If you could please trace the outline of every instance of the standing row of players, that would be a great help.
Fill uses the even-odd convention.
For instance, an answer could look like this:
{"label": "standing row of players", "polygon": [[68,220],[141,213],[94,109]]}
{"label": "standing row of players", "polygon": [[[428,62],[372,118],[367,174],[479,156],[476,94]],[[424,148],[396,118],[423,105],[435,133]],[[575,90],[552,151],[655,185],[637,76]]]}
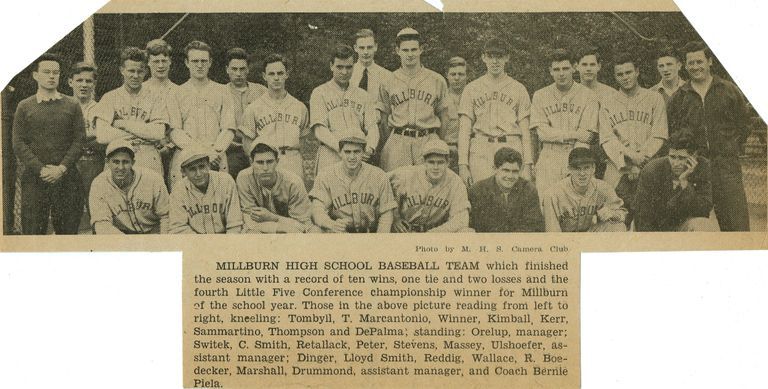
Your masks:
{"label": "standing row of players", "polygon": [[[191,42],[184,51],[191,79],[179,87],[169,80],[170,48],[164,41],[150,41],[146,52],[135,48],[124,49],[120,63],[125,85],[104,95],[98,104],[86,100],[84,94],[95,77],[95,68],[80,64],[69,79],[81,104],[89,137],[80,166],[92,163],[98,173],[98,145],[127,141],[132,147],[131,163],[161,173],[169,187],[177,188],[182,176],[183,150],[200,150],[211,168],[240,177],[236,172],[256,161],[251,158],[259,143],[274,150],[281,170],[303,178],[304,171],[300,153],[301,139],[312,131],[321,144],[316,165],[318,174],[313,192],[327,180],[347,190],[358,179],[340,176],[344,151],[337,149],[341,139],[358,139],[351,145],[365,143],[360,157],[390,172],[424,162],[424,144],[439,138],[446,140],[450,160],[468,188],[498,173],[497,151],[513,149],[521,156],[519,166],[522,181],[534,179],[536,191],[545,199],[570,175],[570,151],[584,145],[607,155],[606,185],[620,196],[626,225],[631,224],[640,170],[661,150],[670,130],[693,132],[697,143],[692,156],[712,158],[712,199],[721,230],[748,230],[748,216],[737,152],[745,137],[746,105],[736,86],[711,75],[712,57],[706,46],[694,44],[685,47],[686,65],[692,78],[687,84],[679,80],[680,63],[673,54],[658,59],[663,81],[656,87],[662,94],[639,87],[637,62],[629,57],[617,59],[614,69],[620,87],[617,91],[596,81],[600,65],[598,53],[585,53],[576,61],[564,50],[555,51],[548,66],[555,83],[536,92],[531,101],[525,87],[505,73],[510,51],[504,42],[493,38],[485,44],[482,57],[488,72],[461,90],[466,79],[466,62],[458,57],[450,60],[447,75],[451,88],[440,75],[421,66],[421,35],[408,27],[400,31],[395,42],[402,67],[391,73],[372,62],[377,48],[371,31],[363,30],[356,35],[355,50],[345,46],[336,47],[329,66],[334,78],[313,91],[309,110],[284,90],[290,67],[281,55],[265,58],[262,76],[268,87],[247,82],[248,57],[241,48],[228,51],[227,70],[232,82],[226,86],[208,80],[212,49],[202,42]],[[78,155],[83,142],[74,129],[68,142],[50,144],[54,138],[41,137],[49,151],[70,144],[67,163],[44,164],[27,154],[35,136],[14,123],[14,148],[33,176],[22,180],[22,223],[25,233],[43,232],[48,210],[24,206],[25,193],[37,192],[36,200],[48,195],[51,205],[57,201],[51,186],[73,170],[71,156]],[[323,206],[330,219],[316,218],[315,223],[327,230],[341,230],[340,214],[358,215],[355,222],[344,221],[345,229],[389,231],[375,226],[369,215],[348,206],[370,201],[367,191],[347,196],[313,196],[313,201]],[[58,100],[58,61],[42,56],[33,74],[42,89],[29,100],[39,105]],[[587,219],[598,219],[601,210],[593,204],[571,207],[574,203],[554,205],[559,224],[574,214]],[[414,202],[425,216],[435,207],[424,193],[412,199],[401,193],[398,202]],[[73,222],[75,217],[56,218],[68,212],[53,210],[54,227],[61,234],[72,230],[63,219]],[[105,206],[113,215],[148,206],[129,202],[122,187],[124,207]],[[389,221],[398,231],[411,224],[424,231],[424,224],[402,216]],[[95,214],[93,194],[105,191],[85,182],[90,191],[91,215]],[[509,224],[504,214],[489,214],[491,224]],[[378,186],[389,182],[384,175],[373,174]],[[667,122],[666,97],[673,94],[669,108],[671,127]],[[252,220],[260,220],[259,210],[247,211]],[[582,84],[573,82],[576,67],[581,74]],[[151,70],[151,79],[144,81],[147,61]],[[57,85],[42,79],[55,73]],[[16,119],[28,116],[21,104]],[[417,178],[408,178],[405,186],[416,185]],[[539,142],[531,141],[531,130],[538,135]],[[67,202],[75,209],[76,197]],[[354,63],[354,50],[360,59]]]}

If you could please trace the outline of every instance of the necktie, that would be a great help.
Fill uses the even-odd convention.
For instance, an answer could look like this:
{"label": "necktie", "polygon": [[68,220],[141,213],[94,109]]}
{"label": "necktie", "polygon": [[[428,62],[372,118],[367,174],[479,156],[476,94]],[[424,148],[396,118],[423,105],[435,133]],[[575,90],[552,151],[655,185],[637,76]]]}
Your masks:
{"label": "necktie", "polygon": [[365,68],[361,79],[359,85],[360,88],[367,91],[368,87],[368,72],[367,68]]}

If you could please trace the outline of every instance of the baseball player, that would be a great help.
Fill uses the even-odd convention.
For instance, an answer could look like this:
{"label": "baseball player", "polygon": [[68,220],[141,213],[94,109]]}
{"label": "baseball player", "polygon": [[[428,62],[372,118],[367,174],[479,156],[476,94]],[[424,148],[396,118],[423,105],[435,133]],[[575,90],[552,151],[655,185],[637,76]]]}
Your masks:
{"label": "baseball player", "polygon": [[377,125],[378,113],[367,92],[349,83],[353,66],[354,52],[350,46],[339,45],[334,50],[331,56],[330,68],[333,75],[332,79],[314,89],[310,99],[310,108],[311,128],[320,144],[317,154],[316,172],[340,161],[337,149],[339,136],[342,132],[346,134],[353,133],[367,141],[367,149],[364,154],[363,158],[366,163],[375,152],[375,147],[378,143],[379,133]]}
{"label": "baseball player", "polygon": [[162,177],[164,172],[160,154],[155,144],[164,138],[170,122],[169,114],[166,102],[160,96],[142,88],[142,84],[146,73],[147,56],[145,52],[135,47],[128,47],[122,51],[120,70],[124,81],[122,86],[103,95],[99,103],[94,109],[95,125],[97,141],[102,144],[108,144],[117,139],[126,139],[135,146],[135,163],[137,167],[145,167],[154,171]]}
{"label": "baseball player", "polygon": [[523,157],[522,176],[529,179],[533,162],[529,124],[529,120],[531,103],[527,89],[518,81],[507,75],[506,66],[509,60],[509,50],[505,42],[496,38],[486,41],[481,59],[486,65],[486,74],[469,84],[462,95],[460,110],[459,161],[460,174],[469,188],[475,180],[479,181],[494,175],[494,155],[501,147],[510,147],[520,152]]}
{"label": "baseball player", "polygon": [[447,123],[448,118],[447,85],[445,79],[437,73],[422,66],[420,57],[422,52],[421,37],[417,31],[411,28],[405,28],[398,33],[396,38],[397,52],[401,61],[401,67],[393,73],[392,77],[384,81],[380,87],[379,108],[383,115],[382,120],[386,119],[389,127],[389,136],[383,147],[381,155],[381,167],[387,172],[402,166],[414,165],[423,162],[421,148],[428,139],[437,137],[442,123]]}
{"label": "baseball player", "polygon": [[240,129],[244,136],[244,144],[248,144],[258,137],[262,141],[273,145],[278,148],[280,155],[278,168],[288,171],[303,179],[304,175],[303,161],[300,151],[301,139],[309,134],[309,117],[307,108],[304,104],[289,94],[285,88],[285,83],[289,75],[288,62],[283,56],[276,54],[271,54],[265,60],[262,75],[267,84],[267,91],[249,105],[243,115],[243,122]]}
{"label": "baseball player", "polygon": [[366,143],[365,139],[355,136],[345,136],[340,139],[339,146],[342,161],[320,172],[309,195],[312,205],[312,216],[314,223],[327,232],[340,233],[346,232],[355,233],[372,232],[389,233],[392,227],[393,211],[397,207],[388,178],[383,171],[362,161]]}
{"label": "baseball player", "polygon": [[[354,38],[354,49],[357,54],[358,59],[353,66],[350,84],[356,86],[368,92],[371,101],[378,102],[381,84],[386,80],[392,77],[392,72],[375,63],[375,55],[378,49],[373,31],[369,29],[361,29],[356,32]],[[382,121],[378,111],[376,111],[376,118],[379,128],[379,140],[377,145],[370,144],[377,151],[368,162],[378,167],[381,150],[389,135],[389,128],[387,124]]]}
{"label": "baseball player", "polygon": [[[212,62],[210,46],[203,42],[193,41],[188,44],[185,49],[186,57],[185,64],[189,70],[190,79],[179,87],[178,100],[181,113],[181,128],[175,129],[171,134],[172,141],[181,149],[191,146],[196,147],[202,147],[209,150],[209,161],[213,170],[228,172],[228,167],[225,152],[234,138],[236,127],[232,97],[227,87],[209,79],[208,75]],[[174,155],[171,165],[171,183],[175,184],[180,178],[181,174],[179,155]]]}
{"label": "baseball player", "polygon": [[170,196],[170,213],[169,232],[175,234],[207,234],[222,233],[233,234],[240,233],[243,223],[243,217],[241,212],[239,198],[234,181],[229,174],[210,170],[209,156],[207,150],[188,147],[181,152],[179,157],[184,178],[177,183]]}
{"label": "baseball player", "polygon": [[311,219],[311,204],[303,180],[291,172],[282,170],[277,168],[279,160],[279,149],[269,144],[257,140],[252,143],[250,154],[252,166],[241,171],[237,179],[237,185],[245,221],[245,233],[295,233],[320,232],[320,229],[313,225]]}
{"label": "baseball player", "polygon": [[394,212],[393,232],[474,232],[468,227],[470,204],[467,197],[467,189],[457,174],[447,168],[450,151],[449,146],[443,141],[439,139],[432,139],[423,146],[422,151],[425,162],[419,165],[401,167],[391,172],[389,176],[395,198],[398,203],[398,207]]}
{"label": "baseball player", "polygon": [[[615,98],[616,90],[598,80],[598,74],[602,67],[601,56],[596,48],[589,48],[581,52],[576,67],[580,77],[580,83],[594,92],[598,100],[598,110],[605,105],[607,101],[611,101]],[[604,178],[607,162],[607,157],[600,145],[599,139],[594,139],[590,147],[597,157],[596,177],[600,179]],[[598,129],[600,124],[598,115]]]}
{"label": "baseball player", "polygon": [[595,164],[595,158],[591,150],[585,147],[576,147],[568,155],[568,166],[570,175],[551,186],[542,197],[542,205],[546,231],[551,232],[623,232],[627,230],[624,221],[626,213],[621,200],[610,185],[600,179],[594,178]]}
{"label": "baseball player", "polygon": [[671,97],[685,82],[680,75],[682,64],[675,50],[669,46],[661,49],[657,55],[656,65],[661,79],[659,83],[649,89],[655,91],[661,94],[666,104],[669,104]]}
{"label": "baseball player", "polygon": [[574,82],[573,76],[574,70],[571,54],[562,48],[554,51],[549,60],[549,71],[555,83],[534,92],[531,108],[531,128],[536,130],[541,146],[540,154],[535,166],[536,185],[539,193],[544,193],[548,187],[565,177],[568,172],[567,161],[570,150],[578,146],[588,147],[597,136],[598,105],[596,96],[589,88]]}
{"label": "baseball player", "polygon": [[[230,81],[227,85],[233,99],[235,120],[238,130],[242,125],[243,114],[248,105],[266,92],[266,88],[262,84],[253,83],[248,81],[248,76],[250,72],[250,62],[247,54],[245,50],[241,48],[234,48],[227,51],[226,56],[226,71]],[[247,154],[248,146],[242,143],[242,134],[236,133],[235,138],[226,151],[230,176],[236,178],[240,170],[247,168],[250,164]]]}
{"label": "baseball player", "polygon": [[108,145],[106,151],[107,169],[94,179],[89,196],[92,225],[96,234],[137,234],[164,233],[168,232],[169,195],[161,176],[152,170],[134,167],[136,145],[123,138],[118,138]]}
{"label": "baseball player", "polygon": [[470,216],[470,227],[477,232],[543,232],[545,228],[538,194],[533,183],[521,177],[521,171],[523,162],[521,153],[509,147],[502,147],[494,154],[494,164],[495,170],[493,176],[475,183],[470,189],[468,194],[471,205]]}
{"label": "baseball player", "polygon": [[626,222],[629,227],[633,217],[633,198],[635,194],[640,171],[647,162],[655,156],[668,137],[666,107],[662,96],[658,93],[640,87],[638,83],[639,71],[634,59],[628,56],[619,56],[614,63],[614,73],[620,88],[614,99],[606,102],[600,112],[600,143],[609,159],[605,174],[605,181],[615,189],[628,211]]}
{"label": "baseball player", "polygon": [[467,84],[468,68],[466,61],[461,57],[454,57],[449,59],[445,74],[448,85],[447,101],[448,105],[447,121],[441,128],[441,132],[440,137],[448,144],[450,149],[449,168],[459,174],[458,161],[459,116],[460,101],[462,94]]}
{"label": "baseball player", "polygon": [[73,67],[68,80],[69,86],[72,88],[75,99],[79,102],[85,122],[85,139],[83,147],[83,152],[76,165],[81,175],[83,190],[82,194],[87,194],[90,190],[91,184],[94,178],[104,170],[104,147],[96,141],[96,135],[93,120],[94,122],[93,110],[97,103],[94,97],[95,81],[97,71],[95,65],[84,62],[79,62]]}
{"label": "baseball player", "polygon": [[172,63],[171,55],[172,49],[168,43],[161,39],[155,39],[148,42],[145,49],[147,53],[150,76],[143,84],[142,88],[157,96],[165,101],[169,115],[169,127],[163,139],[156,143],[155,147],[159,150],[161,157],[165,174],[164,178],[169,189],[172,189],[170,182],[171,159],[173,154],[176,150],[176,146],[171,139],[171,132],[177,128],[181,128],[181,115],[178,104],[177,96],[180,87],[169,79],[169,73]]}

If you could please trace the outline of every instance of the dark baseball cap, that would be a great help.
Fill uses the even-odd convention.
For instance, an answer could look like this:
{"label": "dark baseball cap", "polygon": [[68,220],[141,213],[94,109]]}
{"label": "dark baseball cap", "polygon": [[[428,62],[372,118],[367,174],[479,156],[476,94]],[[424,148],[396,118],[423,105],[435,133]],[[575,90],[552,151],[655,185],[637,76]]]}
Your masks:
{"label": "dark baseball cap", "polygon": [[483,49],[483,53],[488,54],[493,54],[506,55],[509,51],[508,46],[506,42],[498,38],[492,38],[487,41],[484,45]]}
{"label": "dark baseball cap", "polygon": [[590,149],[582,147],[575,148],[569,153],[568,162],[569,167],[575,167],[581,164],[586,163],[596,163],[596,160],[594,154]]}

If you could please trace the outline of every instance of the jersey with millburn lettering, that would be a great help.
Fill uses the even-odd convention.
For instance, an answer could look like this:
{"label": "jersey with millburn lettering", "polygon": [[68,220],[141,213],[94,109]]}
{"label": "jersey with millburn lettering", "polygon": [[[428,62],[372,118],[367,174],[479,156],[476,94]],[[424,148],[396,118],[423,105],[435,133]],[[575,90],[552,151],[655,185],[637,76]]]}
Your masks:
{"label": "jersey with millburn lettering", "polygon": [[393,72],[393,76],[383,81],[380,88],[379,109],[388,116],[388,123],[390,127],[403,127],[415,129],[426,129],[437,128],[441,127],[439,113],[448,108],[447,95],[448,91],[445,79],[437,73],[429,69],[423,67],[411,77],[401,68]]}
{"label": "jersey with millburn lettering", "polygon": [[247,107],[243,115],[241,130],[247,139],[243,141],[251,142],[256,138],[275,147],[280,150],[278,168],[288,171],[300,177],[304,177],[302,158],[300,152],[300,139],[308,134],[309,128],[309,115],[306,106],[301,102],[289,94],[278,100],[271,98],[268,93],[264,93]]}
{"label": "jersey with millburn lettering", "polygon": [[[115,120],[134,120],[146,123],[160,123],[170,125],[169,113],[165,102],[162,97],[143,88],[136,94],[131,94],[122,86],[103,95],[98,104],[93,108],[92,112],[95,119],[103,119],[111,125]],[[107,144],[113,140],[127,137],[129,141],[138,140],[150,142],[155,140],[145,140],[124,131],[114,131],[110,128],[106,128],[97,126],[97,131],[100,143]]]}
{"label": "jersey with millburn lettering", "polygon": [[611,162],[605,178],[611,185],[616,185],[620,176],[617,171],[628,165],[633,165],[632,161],[625,157],[623,147],[652,156],[659,150],[652,149],[650,144],[653,139],[666,140],[668,136],[667,116],[665,103],[661,94],[640,87],[636,94],[631,97],[619,91],[614,95],[614,99],[606,101],[600,112],[600,142]]}
{"label": "jersey with millburn lettering", "polygon": [[[310,128],[320,125],[327,127],[332,133],[358,136],[366,140],[369,146],[375,148],[378,142],[379,134],[377,124],[377,115],[375,102],[371,101],[367,92],[354,85],[350,84],[347,89],[342,89],[333,79],[314,89],[310,99],[310,113],[311,121]],[[339,161],[337,145],[329,146],[322,143],[318,152],[318,165],[327,166]]]}
{"label": "jersey with millburn lettering", "polygon": [[[488,74],[467,84],[462,95],[459,114],[467,117],[473,122],[472,131],[481,133],[488,136],[497,137],[508,135],[522,136],[524,131],[528,131],[528,128],[520,128],[519,123],[522,119],[528,118],[530,114],[531,101],[527,89],[518,81],[510,77],[506,77],[499,83],[493,80]],[[521,154],[526,150],[520,150]]]}
{"label": "jersey with millburn lettering", "polygon": [[426,231],[441,225],[448,221],[454,215],[470,208],[466,187],[460,177],[451,170],[446,170],[445,175],[441,181],[433,185],[426,176],[425,165],[406,166],[399,168],[390,173],[390,180],[398,207],[400,219],[406,221],[414,230]]}
{"label": "jersey with millburn lettering", "polygon": [[309,199],[319,201],[323,204],[331,219],[336,220],[343,219],[348,221],[350,225],[364,228],[376,226],[380,215],[397,207],[387,175],[379,168],[363,163],[357,176],[352,178],[347,175],[343,166],[343,162],[339,162],[319,173],[309,194]]}
{"label": "jersey with millburn lettering", "polygon": [[186,178],[177,183],[170,196],[170,208],[169,233],[181,234],[186,233],[209,234],[217,233],[238,232],[243,223],[243,219],[238,195],[234,181],[229,174],[214,171],[210,171],[208,189],[203,193]]}
{"label": "jersey with millburn lettering", "polygon": [[539,193],[544,193],[549,187],[563,178],[567,175],[567,163],[568,155],[574,147],[589,147],[588,143],[577,142],[563,139],[578,130],[585,130],[597,134],[598,110],[598,99],[594,92],[580,84],[574,83],[567,93],[561,93],[553,83],[535,92],[531,103],[531,128],[537,128],[537,134],[542,147],[536,166],[536,185]]}
{"label": "jersey with millburn lettering", "polygon": [[161,176],[151,170],[139,168],[134,168],[134,181],[125,192],[114,183],[111,171],[105,171],[95,178],[91,186],[89,197],[89,209],[91,213],[91,224],[94,225],[99,222],[108,222],[124,233],[130,234],[134,233],[138,234],[151,232],[159,227],[161,218],[167,218],[169,213],[169,196],[164,182]]}
{"label": "jersey with millburn lettering", "polygon": [[598,211],[605,207],[614,210],[622,209],[623,202],[616,194],[613,188],[603,180],[593,179],[584,195],[575,192],[570,177],[566,177],[550,187],[548,191],[542,196],[542,203],[546,232],[586,232],[598,222],[597,217]]}

